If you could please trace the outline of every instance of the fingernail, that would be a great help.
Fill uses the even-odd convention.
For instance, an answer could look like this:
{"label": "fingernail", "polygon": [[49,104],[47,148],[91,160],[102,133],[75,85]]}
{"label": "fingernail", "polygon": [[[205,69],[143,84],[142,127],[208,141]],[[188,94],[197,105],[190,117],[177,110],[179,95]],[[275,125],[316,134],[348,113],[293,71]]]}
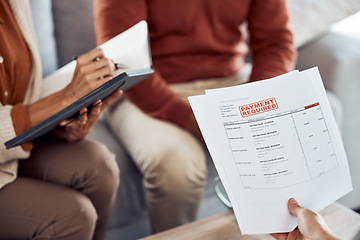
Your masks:
{"label": "fingernail", "polygon": [[290,204],[297,204],[297,202],[294,198],[290,198],[289,201]]}

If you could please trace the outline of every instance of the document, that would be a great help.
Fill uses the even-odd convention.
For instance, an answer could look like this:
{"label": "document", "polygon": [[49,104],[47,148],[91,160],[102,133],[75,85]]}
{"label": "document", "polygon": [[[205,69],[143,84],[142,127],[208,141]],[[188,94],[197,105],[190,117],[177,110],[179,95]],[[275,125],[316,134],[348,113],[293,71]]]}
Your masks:
{"label": "document", "polygon": [[[152,62],[148,37],[148,26],[146,21],[141,21],[127,30],[99,46],[97,47],[103,50],[105,56],[115,62],[120,64],[121,68],[115,72],[115,77],[125,72],[132,74],[148,70],[152,68]],[[41,98],[45,97],[64,88],[71,82],[76,66],[76,61],[73,60],[50,75],[43,79],[42,86]]]}
{"label": "document", "polygon": [[[108,41],[98,47],[103,49],[104,54],[107,58],[112,59],[115,63],[119,64],[120,68],[116,70],[113,78],[96,89],[82,97],[70,105],[34,127],[10,140],[5,143],[7,149],[14,147],[33,140],[46,134],[58,127],[61,120],[69,119],[77,116],[81,108],[92,106],[95,101],[104,99],[110,95],[118,89],[127,90],[144,79],[153,72],[148,35],[147,22],[141,21],[129,29]],[[76,61],[72,61],[48,77],[44,79],[42,88],[41,99],[66,87],[71,82],[76,66]]]}
{"label": "document", "polygon": [[288,199],[293,197],[304,207],[316,212],[330,204],[351,191],[352,187],[347,159],[338,127],[336,123],[322,83],[321,77],[317,68],[313,68],[302,72],[294,71],[274,78],[227,88],[207,90],[204,95],[189,97],[189,101],[221,180],[232,204],[234,212],[242,234],[262,234],[292,231],[297,225],[297,219],[289,213],[287,205]]}

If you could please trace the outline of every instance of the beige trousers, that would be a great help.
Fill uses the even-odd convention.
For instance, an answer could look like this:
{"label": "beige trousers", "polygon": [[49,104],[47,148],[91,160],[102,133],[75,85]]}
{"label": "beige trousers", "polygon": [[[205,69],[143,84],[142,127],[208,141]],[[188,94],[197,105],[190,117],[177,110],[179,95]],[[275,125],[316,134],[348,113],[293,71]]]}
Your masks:
{"label": "beige trousers", "polygon": [[91,140],[85,140],[75,143],[67,143],[52,139],[47,139],[40,143],[36,143],[30,159],[20,161],[19,177],[13,182],[0,189],[0,239],[55,239],[78,240],[103,239],[105,235],[115,198],[119,182],[119,170],[114,155],[103,145]]}
{"label": "beige trousers", "polygon": [[[206,182],[207,172],[206,158],[203,145],[189,132],[172,123],[152,118],[145,114],[130,102],[123,99],[118,103],[110,108],[105,114],[107,120],[113,130],[123,143],[129,152],[144,177],[143,181],[145,186],[147,202],[150,218],[151,226],[154,233],[177,226],[195,220],[197,215],[199,205]],[[241,73],[225,78],[198,80],[190,82],[169,85],[173,90],[182,95],[186,102],[188,96],[202,94],[204,89],[231,86],[241,83],[246,81],[249,70],[247,74]]]}

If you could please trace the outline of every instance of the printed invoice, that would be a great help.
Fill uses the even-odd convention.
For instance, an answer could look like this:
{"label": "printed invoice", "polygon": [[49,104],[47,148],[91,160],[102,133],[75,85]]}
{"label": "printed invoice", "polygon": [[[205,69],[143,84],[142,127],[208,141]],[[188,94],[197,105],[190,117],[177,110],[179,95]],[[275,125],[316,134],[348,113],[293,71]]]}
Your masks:
{"label": "printed invoice", "polygon": [[350,175],[346,156],[340,135],[327,98],[318,69],[313,68],[302,72],[294,71],[274,78],[227,88],[207,90],[205,95],[189,97],[189,100],[217,170],[231,202],[242,234],[255,234],[285,232],[293,230],[297,224],[296,218],[289,213],[287,207],[288,198],[294,197],[301,205],[314,211],[320,210],[352,190]]}

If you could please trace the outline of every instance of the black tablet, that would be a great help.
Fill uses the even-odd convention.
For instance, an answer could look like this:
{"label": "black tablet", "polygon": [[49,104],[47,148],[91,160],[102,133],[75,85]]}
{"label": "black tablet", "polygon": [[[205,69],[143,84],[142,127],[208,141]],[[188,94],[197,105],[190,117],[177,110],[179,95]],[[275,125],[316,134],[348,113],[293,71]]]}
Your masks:
{"label": "black tablet", "polygon": [[83,108],[92,106],[95,101],[99,100],[103,100],[119,89],[125,91],[138,83],[144,79],[154,71],[151,67],[150,68],[138,70],[132,70],[126,71],[115,77],[70,105],[37,125],[12,139],[6,142],[5,145],[7,149],[29,142],[50,132],[58,127],[60,122],[64,120],[72,118],[77,116],[80,110]]}

